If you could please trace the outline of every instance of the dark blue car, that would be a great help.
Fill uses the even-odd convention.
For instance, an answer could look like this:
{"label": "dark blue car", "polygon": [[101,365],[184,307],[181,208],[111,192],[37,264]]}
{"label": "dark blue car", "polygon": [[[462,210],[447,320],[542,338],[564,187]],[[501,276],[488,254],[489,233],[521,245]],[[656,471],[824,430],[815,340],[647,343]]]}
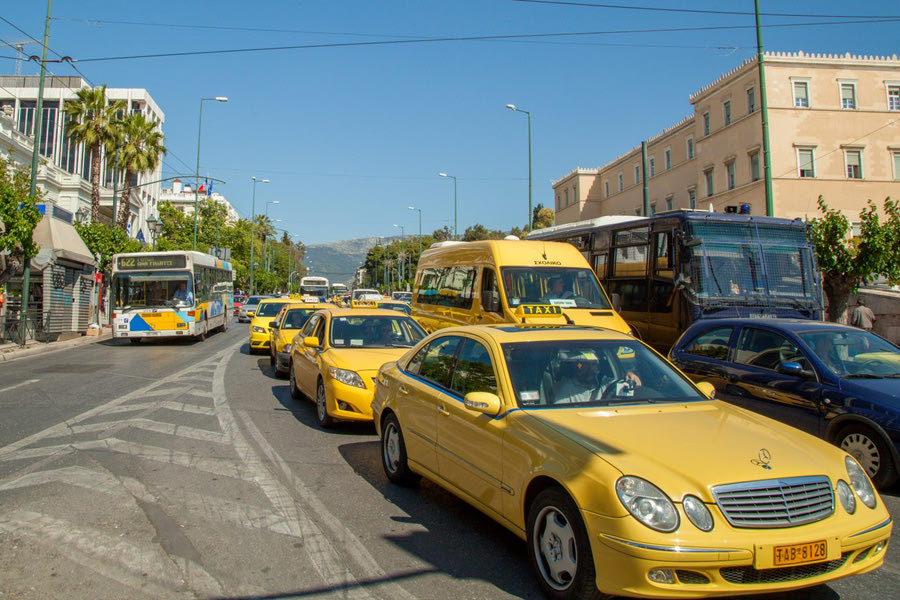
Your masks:
{"label": "dark blue car", "polygon": [[802,320],[772,319],[712,319],[696,322],[687,329],[670,350],[669,359],[695,381],[708,381],[716,387],[718,398],[786,423],[831,442],[852,454],[867,471],[877,487],[885,488],[897,481],[900,462],[900,348],[878,336],[856,328],[837,324]]}

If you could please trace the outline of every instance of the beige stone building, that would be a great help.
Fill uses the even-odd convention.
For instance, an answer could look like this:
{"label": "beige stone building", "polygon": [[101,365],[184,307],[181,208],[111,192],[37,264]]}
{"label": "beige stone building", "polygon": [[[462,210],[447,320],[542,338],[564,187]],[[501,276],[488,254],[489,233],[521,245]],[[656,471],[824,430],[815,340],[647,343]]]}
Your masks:
{"label": "beige stone building", "polygon": [[[890,57],[815,55],[767,52],[764,59],[773,195],[773,217],[818,217],[817,196],[822,195],[828,205],[841,210],[854,221],[869,198],[880,206],[885,197],[900,197],[900,59],[895,55]],[[647,211],[650,215],[670,209],[690,208],[739,211],[742,204],[755,215],[766,215],[759,72],[755,56],[691,96],[692,114],[646,141],[647,168],[643,169],[641,144],[599,168],[578,168],[553,183],[557,225],[607,215],[644,215],[644,177],[648,178]]]}

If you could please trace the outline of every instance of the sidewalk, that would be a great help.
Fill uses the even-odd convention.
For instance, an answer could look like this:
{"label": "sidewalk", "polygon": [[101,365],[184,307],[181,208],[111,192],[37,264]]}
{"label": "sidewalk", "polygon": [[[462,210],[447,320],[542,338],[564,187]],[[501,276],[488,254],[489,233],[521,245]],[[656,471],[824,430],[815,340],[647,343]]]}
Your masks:
{"label": "sidewalk", "polygon": [[40,342],[33,340],[28,340],[24,347],[9,341],[0,341],[0,364],[35,354],[50,352],[98,342],[111,339],[111,328],[107,326],[100,330],[99,335],[93,336],[83,335],[53,342]]}

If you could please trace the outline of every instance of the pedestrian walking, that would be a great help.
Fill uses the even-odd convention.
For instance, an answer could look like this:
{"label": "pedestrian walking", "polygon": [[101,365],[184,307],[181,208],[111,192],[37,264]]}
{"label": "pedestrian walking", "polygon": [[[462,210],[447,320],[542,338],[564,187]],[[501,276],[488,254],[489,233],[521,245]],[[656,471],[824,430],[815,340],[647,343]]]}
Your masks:
{"label": "pedestrian walking", "polygon": [[864,298],[858,296],[857,300],[857,304],[852,310],[850,318],[850,324],[861,329],[868,331],[872,331],[876,319],[872,310],[866,306]]}

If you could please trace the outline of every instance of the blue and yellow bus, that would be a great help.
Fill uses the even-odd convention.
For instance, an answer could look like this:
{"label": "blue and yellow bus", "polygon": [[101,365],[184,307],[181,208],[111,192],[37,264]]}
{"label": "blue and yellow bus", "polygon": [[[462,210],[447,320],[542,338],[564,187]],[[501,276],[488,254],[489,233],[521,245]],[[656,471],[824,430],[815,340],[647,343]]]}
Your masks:
{"label": "blue and yellow bus", "polygon": [[113,258],[112,278],[113,338],[128,338],[135,344],[144,338],[189,337],[204,339],[208,332],[216,330],[226,331],[233,304],[233,287],[234,273],[229,262],[203,253],[188,251],[169,251],[116,254]]}

